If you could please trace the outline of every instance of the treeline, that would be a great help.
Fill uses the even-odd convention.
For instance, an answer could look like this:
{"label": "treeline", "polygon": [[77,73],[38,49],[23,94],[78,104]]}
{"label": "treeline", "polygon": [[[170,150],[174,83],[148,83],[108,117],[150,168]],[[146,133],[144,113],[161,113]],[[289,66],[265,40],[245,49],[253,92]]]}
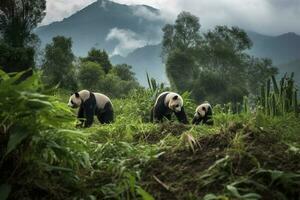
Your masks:
{"label": "treeline", "polygon": [[162,55],[166,66],[166,71],[172,87],[181,92],[188,91],[192,91],[192,97],[198,101],[208,100],[213,103],[238,102],[242,102],[243,96],[251,94],[258,94],[260,86],[263,83],[272,75],[277,74],[277,69],[272,66],[272,61],[268,59],[259,59],[251,56],[246,52],[251,48],[252,43],[245,31],[237,27],[217,26],[214,29],[201,32],[200,27],[199,19],[195,16],[187,12],[181,12],[178,16],[174,24],[167,24],[163,29],[164,34],[163,39],[163,51]]}
{"label": "treeline", "polygon": [[104,50],[100,50],[92,48],[86,57],[76,58],[72,52],[72,39],[61,36],[53,37],[52,43],[46,45],[45,50],[45,54],[41,69],[43,76],[43,82],[47,85],[52,87],[58,84],[60,88],[70,91],[76,91],[79,89],[86,89],[94,91],[99,91],[113,97],[122,97],[128,94],[133,89],[140,87],[130,66],[126,64],[122,64],[114,66],[110,62],[108,54]]}
{"label": "treeline", "polygon": [[[40,42],[39,38],[33,32],[34,28],[41,22],[45,15],[46,1],[44,0],[37,1],[33,0],[9,0],[7,1],[1,1],[0,6],[0,69],[8,73],[29,70],[24,76],[23,80],[33,72],[28,69],[33,69],[37,71],[41,70],[43,77],[43,82],[48,86],[53,87],[57,86],[62,89],[73,91],[83,88],[102,92],[113,97],[121,97],[127,94],[133,89],[140,87],[130,66],[125,64],[113,66],[110,62],[109,58],[106,52],[98,49],[91,49],[88,53],[87,57],[80,58],[76,58],[72,51],[72,39],[61,36],[54,37],[51,43],[46,45],[44,51],[39,51]],[[36,66],[38,61],[39,68]]]}
{"label": "treeline", "polygon": [[[14,72],[23,71],[33,67],[34,66],[35,50],[39,43],[39,39],[32,31],[42,20],[45,16],[46,2],[45,0],[38,0],[40,1],[32,0],[8,0],[4,1],[0,0],[0,69],[2,69],[6,72]],[[32,73],[28,73],[27,76],[31,74]]]}
{"label": "treeline", "polygon": [[[190,91],[193,99],[199,102],[207,100],[213,103],[242,102],[244,96],[253,94],[257,96],[261,84],[265,83],[268,78],[277,73],[277,69],[273,67],[271,60],[251,57],[247,52],[252,47],[252,42],[244,31],[237,27],[217,26],[213,30],[201,31],[198,17],[186,12],[182,12],[178,16],[174,24],[167,24],[163,29],[164,34],[162,42],[163,43],[162,56],[166,66],[166,70],[172,90],[182,93],[186,91]],[[44,83],[51,87],[57,86],[68,91],[73,91],[84,88],[105,93],[112,97],[123,97],[133,89],[140,87],[130,66],[125,64],[113,66],[110,62],[106,51],[91,48],[86,57],[76,58],[72,51],[72,39],[61,36],[53,37],[52,43],[47,44],[39,62],[40,68],[35,68],[42,71]],[[29,68],[34,68],[38,55],[39,39],[33,32],[34,28],[41,22],[45,15],[45,0],[40,1],[28,0],[10,0],[0,3],[0,68],[7,72],[14,72],[23,71]]]}

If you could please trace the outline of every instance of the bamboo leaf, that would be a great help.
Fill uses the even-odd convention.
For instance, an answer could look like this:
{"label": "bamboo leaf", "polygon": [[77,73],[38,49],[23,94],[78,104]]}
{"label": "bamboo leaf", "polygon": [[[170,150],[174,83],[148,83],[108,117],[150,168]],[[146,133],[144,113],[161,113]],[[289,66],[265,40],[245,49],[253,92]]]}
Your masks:
{"label": "bamboo leaf", "polygon": [[0,185],[0,200],[6,200],[8,197],[11,191],[11,186],[7,184],[4,184]]}

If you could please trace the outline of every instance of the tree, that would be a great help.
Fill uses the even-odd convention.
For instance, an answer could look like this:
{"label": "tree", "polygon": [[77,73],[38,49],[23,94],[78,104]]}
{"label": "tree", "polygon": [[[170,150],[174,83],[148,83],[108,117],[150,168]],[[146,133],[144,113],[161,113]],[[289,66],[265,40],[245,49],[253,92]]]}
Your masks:
{"label": "tree", "polygon": [[114,73],[122,79],[120,80],[131,81],[136,81],[135,74],[132,70],[132,66],[125,64],[119,64],[115,66],[114,66],[112,70],[113,72]]}
{"label": "tree", "polygon": [[186,50],[184,49],[191,48],[196,47],[196,46],[200,40],[200,37],[199,32],[200,26],[198,17],[197,17],[193,15],[188,12],[183,12],[178,15],[178,16],[175,22],[174,29],[175,29],[173,42],[175,42],[176,47],[181,49],[182,50]]}
{"label": "tree", "polygon": [[247,74],[248,74],[248,85],[250,92],[252,92],[254,94],[259,94],[260,90],[260,86],[265,83],[267,79],[269,79],[272,75],[276,75],[278,73],[278,69],[273,66],[272,61],[272,60],[264,58],[257,58],[251,57],[249,60],[249,66]]}
{"label": "tree", "polygon": [[199,43],[201,38],[199,32],[200,28],[199,19],[195,16],[191,14],[188,12],[183,12],[178,15],[178,16],[174,25],[168,24],[163,27],[163,34],[164,32],[162,44],[163,44],[162,50],[163,56],[168,56],[170,52],[176,48],[184,52],[187,48],[188,49],[196,47],[198,43]]}
{"label": "tree", "polygon": [[88,52],[88,56],[84,58],[80,59],[84,62],[89,61],[97,63],[101,65],[103,69],[106,74],[111,70],[112,66],[112,64],[110,62],[108,54],[104,51],[93,48]]}
{"label": "tree", "polygon": [[[41,22],[45,15],[46,4],[46,0],[0,0],[0,67],[6,72],[17,72],[26,70],[34,67],[34,59],[35,51],[33,47],[37,44],[38,38],[32,31],[37,25],[40,21]],[[32,74],[32,71],[27,71],[27,73],[22,76],[24,79]]]}
{"label": "tree", "polygon": [[[66,38],[62,36],[57,36],[52,39],[52,43],[46,45],[45,50],[45,59],[42,67],[43,73],[43,78],[46,84],[50,86],[54,86],[59,83],[61,88],[74,90],[76,87],[74,79],[75,79],[74,67],[72,63],[74,59],[74,55],[73,55],[71,47],[72,47],[72,42],[71,38]],[[72,83],[72,85],[69,84]]]}
{"label": "tree", "polygon": [[[242,100],[244,95],[247,95],[250,91],[254,92],[260,81],[264,82],[275,70],[266,60],[256,60],[245,52],[251,48],[252,43],[245,31],[237,27],[217,26],[215,28],[204,33],[199,32],[200,26],[198,18],[184,11],[178,15],[174,25],[168,24],[163,29],[164,34],[162,43],[163,45],[162,53],[163,59],[166,65],[166,71],[172,87],[180,92],[191,91],[194,98],[199,101],[210,100],[216,103],[238,102]],[[262,79],[257,82],[256,78]]]}
{"label": "tree", "polygon": [[[34,53],[35,53],[33,48],[12,47],[4,43],[0,43],[0,69],[2,69],[6,72],[9,73],[13,72],[24,71],[28,69],[29,68],[34,66]],[[32,73],[28,73],[29,76]]]}
{"label": "tree", "polygon": [[164,35],[162,43],[163,43],[162,53],[163,58],[166,63],[166,72],[169,79],[172,87],[176,88],[179,92],[183,92],[190,89],[195,77],[197,77],[198,71],[194,57],[196,48],[201,40],[201,37],[199,32],[200,26],[198,18],[187,12],[181,12],[178,16],[174,25],[168,24],[163,28]]}
{"label": "tree", "polygon": [[137,89],[139,86],[139,84],[137,82],[133,81],[126,81],[121,79],[120,77],[113,73],[108,73],[105,77],[104,79],[99,82],[99,89],[104,93],[112,97],[118,97],[116,98],[124,97],[130,93],[133,89]]}
{"label": "tree", "polygon": [[248,56],[245,51],[249,49],[252,45],[252,43],[245,31],[235,27],[228,28],[227,26],[218,26],[204,34],[204,39],[201,46],[199,46],[199,54],[201,58],[201,62],[202,67],[210,69],[219,71],[222,76],[228,80],[230,77],[232,82],[240,82],[240,80],[244,80],[248,64]]}
{"label": "tree", "polygon": [[37,24],[41,22],[45,15],[46,4],[46,0],[1,0],[0,9],[0,34],[3,38],[5,42],[9,45],[13,47],[24,47],[34,39],[35,37],[32,31],[37,25]]}
{"label": "tree", "polygon": [[97,90],[99,86],[99,81],[104,79],[105,73],[102,68],[98,63],[87,61],[89,62],[83,62],[81,63],[78,75],[78,79],[82,88],[90,90]]}
{"label": "tree", "polygon": [[176,49],[176,50],[171,52],[167,60],[166,67],[166,71],[167,75],[172,87],[176,89],[180,92],[183,92],[191,89],[193,81],[195,81],[191,78],[193,77],[193,73],[195,66],[194,60],[192,59],[191,58],[189,52],[187,52]]}

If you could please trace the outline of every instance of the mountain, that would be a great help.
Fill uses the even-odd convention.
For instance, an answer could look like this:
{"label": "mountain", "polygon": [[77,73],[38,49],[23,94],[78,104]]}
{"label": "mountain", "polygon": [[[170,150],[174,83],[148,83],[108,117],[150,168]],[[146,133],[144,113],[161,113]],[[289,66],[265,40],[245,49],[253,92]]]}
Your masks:
{"label": "mountain", "polygon": [[[299,87],[300,85],[300,36],[294,33],[287,33],[282,35],[276,36],[268,36],[253,32],[248,32],[249,37],[253,42],[253,47],[248,53],[254,56],[262,58],[270,58],[273,60],[274,64],[279,70],[279,75],[282,76],[286,72],[290,73],[295,71],[295,79]],[[139,81],[143,84],[147,84],[145,74],[146,69],[150,74],[161,82],[168,82],[165,73],[165,69],[162,62],[160,57],[161,51],[161,44],[155,45],[147,46],[137,49],[126,57],[122,57],[116,56],[112,57],[112,61],[114,64],[127,63],[133,66]]]}
{"label": "mountain", "polygon": [[295,60],[300,59],[300,36],[294,33],[287,33],[277,36],[268,36],[253,32],[248,32],[248,35],[253,42],[254,44],[251,50],[250,49],[250,54],[251,54],[257,57],[264,57],[271,58],[276,65],[283,63],[287,63],[292,61]]}
{"label": "mountain", "polygon": [[[159,10],[145,5],[133,5],[131,6],[115,3],[108,0],[98,0],[67,18],[66,18],[61,21],[52,23],[48,25],[39,27],[35,31],[42,41],[42,46],[50,42],[54,36],[61,35],[73,38],[73,50],[76,56],[84,56],[93,47],[106,50],[110,53],[122,53],[126,54],[133,48],[140,47],[160,41],[162,33],[161,28],[164,24],[164,22],[160,16]],[[125,52],[120,52],[121,48],[125,49]]]}
{"label": "mountain", "polygon": [[[294,73],[294,79],[296,82],[299,90],[300,88],[300,59],[298,60],[294,60],[290,62],[284,64],[278,65],[280,75],[282,76],[286,73],[288,73],[290,75],[293,71]],[[299,94],[300,96],[300,93],[298,93]]]}
{"label": "mountain", "polygon": [[166,76],[165,69],[163,65],[161,57],[160,58],[161,52],[161,44],[157,44],[159,45],[148,45],[144,47],[135,50],[127,56],[125,57],[119,56],[115,56],[111,57],[111,60],[113,64],[117,64],[126,63],[132,66],[138,80],[142,85],[146,86],[147,84],[146,72],[149,72],[148,73],[150,77],[154,77],[157,81],[167,83],[168,81]]}
{"label": "mountain", "polygon": [[[52,38],[57,35],[62,35],[73,38],[73,51],[76,56],[85,56],[89,50],[93,47],[100,49],[105,49],[111,56],[112,63],[117,64],[126,63],[132,65],[138,79],[142,85],[147,85],[146,78],[146,71],[151,76],[161,82],[168,82],[165,73],[165,68],[161,60],[161,45],[162,33],[161,29],[166,22],[162,18],[159,10],[145,5],[125,5],[105,0],[98,0],[67,18],[61,21],[52,23],[48,25],[39,27],[35,31],[40,38],[43,46],[47,43],[51,42]],[[269,36],[249,31],[247,32],[254,45],[248,54],[258,57],[267,57],[272,59],[274,63],[279,69],[280,73],[287,71],[296,71],[295,77],[299,80],[299,67],[298,63],[300,59],[300,36],[294,33],[287,33],[277,36]]]}

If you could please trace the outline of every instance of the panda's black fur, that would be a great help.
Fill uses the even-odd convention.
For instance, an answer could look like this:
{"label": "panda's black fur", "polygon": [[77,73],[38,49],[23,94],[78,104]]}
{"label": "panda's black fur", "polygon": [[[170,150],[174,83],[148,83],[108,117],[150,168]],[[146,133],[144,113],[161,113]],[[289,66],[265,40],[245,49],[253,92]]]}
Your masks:
{"label": "panda's black fur", "polygon": [[[213,119],[213,114],[211,105],[207,102],[205,102],[197,107],[195,113],[194,117],[192,121],[192,124],[198,125],[199,124],[202,122],[203,124],[212,125],[214,124]],[[201,113],[202,111],[202,115]]]}
{"label": "panda's black fur", "polygon": [[[81,103],[79,108],[77,117],[80,121],[81,122],[78,126],[90,127],[93,123],[94,119],[94,115],[96,115],[98,119],[101,124],[108,124],[113,122],[114,118],[114,113],[112,103],[109,101],[106,102],[103,108],[99,108],[97,105],[97,101],[94,93],[93,92],[89,92],[89,98],[85,100],[81,99]],[[80,97],[79,93],[75,93],[76,98],[80,98]]]}
{"label": "panda's black fur", "polygon": [[[171,120],[171,116],[173,112],[177,118],[179,122],[186,124],[188,124],[187,116],[186,116],[183,105],[181,106],[181,110],[180,112],[176,112],[174,111],[165,104],[165,101],[168,94],[170,94],[170,92],[164,92],[157,97],[156,102],[151,111],[150,121],[153,122],[162,122],[164,117],[168,119],[169,120]],[[178,94],[174,93],[175,95],[173,100],[177,100],[182,99]]]}

